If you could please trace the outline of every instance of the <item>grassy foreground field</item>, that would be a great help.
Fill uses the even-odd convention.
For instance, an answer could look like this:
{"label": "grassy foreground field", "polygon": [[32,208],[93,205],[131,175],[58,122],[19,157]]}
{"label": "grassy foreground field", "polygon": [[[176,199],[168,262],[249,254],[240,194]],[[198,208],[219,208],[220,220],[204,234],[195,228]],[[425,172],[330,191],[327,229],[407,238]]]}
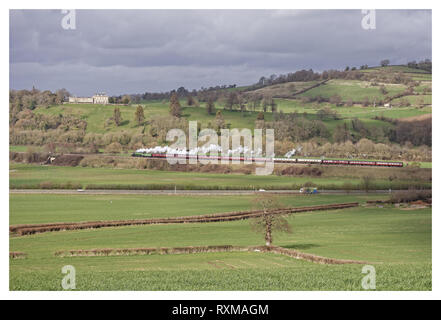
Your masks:
{"label": "grassy foreground field", "polygon": [[[248,220],[218,223],[140,226],[49,233],[10,238],[10,251],[21,251],[27,253],[27,258],[10,260],[10,290],[61,290],[61,268],[65,265],[73,265],[77,271],[77,290],[361,290],[362,265],[319,265],[269,253],[246,252],[236,253],[209,253],[205,254],[59,258],[54,256],[54,251],[63,250],[105,248],[172,247],[211,245],[235,245],[246,246],[263,244],[262,236],[251,232]],[[292,215],[288,219],[294,230],[293,234],[281,234],[276,236],[275,245],[333,258],[364,260],[375,266],[377,274],[377,290],[431,290],[431,209],[405,210],[394,208],[359,207],[345,210],[324,211]],[[120,217],[135,218],[144,210],[149,217],[153,212],[142,207],[162,208],[160,212],[154,212],[158,216],[173,216],[185,214],[180,208],[187,208],[195,213],[218,210],[219,201],[225,200],[224,209],[242,208],[249,199],[245,197],[233,197],[213,199],[213,205],[208,204],[197,197],[137,197],[128,196],[125,202],[117,197],[113,202],[117,207],[111,210],[107,209],[108,198],[76,196],[64,197],[38,195],[34,197],[24,197],[11,195],[10,223],[27,223],[44,221],[84,219],[87,211],[83,209],[95,201],[103,205],[92,206],[90,218],[114,219]],[[337,202],[345,200],[367,200],[350,197],[320,196],[316,197],[286,197],[282,201],[308,204],[313,198],[315,203]],[[56,213],[55,204],[38,220],[31,212],[40,212],[48,202],[66,204]],[[130,208],[129,203],[134,203],[134,209]]]}
{"label": "grassy foreground field", "polygon": [[[81,195],[33,194],[10,194],[10,208],[11,212],[10,225],[32,223],[69,222],[134,219],[144,219],[208,214],[246,210],[251,207],[255,198],[251,196],[190,196],[148,195]],[[382,200],[387,199],[388,195],[317,195],[311,196],[293,195],[291,196],[280,196],[280,200],[284,205],[293,207],[352,202],[365,202],[369,200]]]}
{"label": "grassy foreground field", "polygon": [[[230,189],[242,189],[253,190],[261,188],[268,189],[292,189],[297,190],[307,182],[313,182],[322,189],[342,189],[345,183],[351,184],[355,190],[359,188],[361,178],[353,175],[349,169],[346,174],[339,173],[334,176],[313,177],[309,176],[280,176],[274,175],[264,176],[236,174],[224,174],[168,171],[126,169],[78,167],[66,167],[31,165],[10,163],[10,188],[39,188],[43,185],[52,188],[81,188],[138,189],[175,189],[204,189],[213,189],[217,190]],[[388,177],[396,172],[386,168],[376,168],[369,173],[374,175],[374,171],[384,173],[372,183],[373,188],[381,189],[398,188],[419,183],[430,186],[430,181],[419,181],[414,177],[403,178],[391,181]],[[332,168],[331,173],[339,168]]]}

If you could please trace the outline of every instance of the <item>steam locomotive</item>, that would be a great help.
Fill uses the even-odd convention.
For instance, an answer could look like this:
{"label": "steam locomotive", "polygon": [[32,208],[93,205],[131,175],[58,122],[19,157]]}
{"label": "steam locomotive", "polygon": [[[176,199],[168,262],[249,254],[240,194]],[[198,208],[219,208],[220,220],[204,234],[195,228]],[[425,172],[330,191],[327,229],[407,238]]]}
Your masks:
{"label": "steam locomotive", "polygon": [[[321,159],[290,158],[269,158],[255,157],[251,158],[245,157],[202,155],[179,154],[169,155],[169,157],[180,159],[212,160],[236,161],[261,162],[274,161],[274,163],[290,163],[328,165],[360,166],[393,167],[403,167],[403,162],[378,161],[356,160],[343,160]],[[140,157],[162,159],[167,158],[167,153],[151,153],[135,152],[131,155],[134,157]]]}

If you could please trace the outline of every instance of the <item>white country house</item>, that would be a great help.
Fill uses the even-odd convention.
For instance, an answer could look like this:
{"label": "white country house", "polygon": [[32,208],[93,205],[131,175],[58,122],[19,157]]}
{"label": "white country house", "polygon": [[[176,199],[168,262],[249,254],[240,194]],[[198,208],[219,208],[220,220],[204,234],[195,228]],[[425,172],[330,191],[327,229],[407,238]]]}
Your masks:
{"label": "white country house", "polygon": [[105,94],[96,94],[91,97],[69,97],[68,102],[71,103],[76,103],[95,104],[109,104],[109,97]]}

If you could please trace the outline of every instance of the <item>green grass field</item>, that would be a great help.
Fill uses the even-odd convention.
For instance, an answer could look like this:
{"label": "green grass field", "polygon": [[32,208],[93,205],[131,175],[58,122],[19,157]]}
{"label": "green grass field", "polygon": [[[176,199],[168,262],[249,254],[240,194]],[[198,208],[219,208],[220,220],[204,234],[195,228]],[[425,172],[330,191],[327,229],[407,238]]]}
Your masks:
{"label": "green grass field", "polygon": [[[236,252],[135,256],[55,257],[54,252],[84,249],[203,246],[217,245],[254,246],[264,245],[263,235],[254,233],[250,227],[250,221],[132,226],[41,233],[25,236],[10,234],[9,243],[10,252],[24,252],[26,258],[9,260],[10,290],[62,290],[62,266],[71,265],[76,268],[76,290],[349,290],[362,291],[363,265],[321,265],[271,253],[251,252]],[[299,213],[286,218],[293,229],[293,234],[275,234],[274,245],[331,258],[361,260],[375,267],[377,290],[432,290],[432,208],[397,208],[393,206],[366,206],[366,200],[385,200],[389,195],[373,194],[365,195],[282,195],[278,197],[284,205],[294,207],[358,201],[361,205],[357,208]],[[307,182],[315,183],[320,189],[360,189],[362,176],[374,177],[372,188],[383,189],[417,186],[431,187],[431,163],[421,163],[422,169],[402,168],[358,168],[324,167],[321,176],[259,176],[253,175],[143,170],[114,168],[70,167],[33,165],[10,162],[9,171],[10,188],[173,189],[267,189],[297,190]],[[21,224],[141,219],[198,215],[251,209],[257,198],[247,195],[222,196],[184,195],[92,195],[76,192],[70,195],[44,193],[40,194],[9,194],[9,225]],[[316,113],[326,106],[340,114],[341,120],[323,120],[331,134],[336,127],[357,117],[370,128],[393,127],[389,122],[375,120],[376,115],[397,119],[421,116],[432,112],[432,95],[426,89],[432,88],[432,74],[402,66],[370,68],[361,72],[402,73],[421,83],[415,88],[416,95],[404,97],[411,103],[411,107],[353,106],[336,106],[330,103],[302,102],[301,97],[330,97],[337,94],[345,101],[361,102],[367,96],[372,103],[405,91],[406,85],[385,84],[387,94],[383,95],[379,87],[363,81],[334,79],[290,99],[275,98],[279,112],[304,114],[308,120],[318,119]],[[119,107],[123,121],[119,127],[110,122],[115,105],[71,104],[35,108],[36,113],[50,115],[73,115],[87,121],[87,133],[134,133],[148,132],[152,119],[169,115],[169,101],[142,101],[147,127],[135,125],[134,116],[137,104]],[[242,112],[224,110],[224,101],[216,101],[215,108],[221,111],[226,124],[233,128],[254,128],[259,110]],[[246,92],[277,96],[290,96],[316,82],[291,82]],[[182,117],[186,120],[200,122],[203,128],[215,123],[215,115],[207,115],[204,102],[198,107],[188,107],[182,98]],[[11,145],[9,151],[26,152],[30,147]],[[272,121],[275,115],[266,111],[264,121]],[[225,90],[240,91],[250,88],[244,86]],[[422,97],[425,107],[417,107]],[[44,147],[31,147],[38,152]]]}
{"label": "green grass field", "polygon": [[401,65],[397,65],[393,66],[379,67],[374,67],[359,71],[369,73],[373,72],[377,72],[389,74],[396,73],[402,73],[408,77],[409,77],[416,81],[432,81],[432,74],[424,70],[412,68],[407,67],[409,66]]}
{"label": "green grass field", "polygon": [[375,97],[377,100],[384,99],[386,96],[391,96],[403,92],[407,88],[403,85],[387,84],[384,85],[389,94],[385,95],[382,94],[378,86],[370,86],[369,82],[363,81],[333,79],[320,86],[307,91],[299,96],[312,97],[320,96],[324,98],[329,98],[337,93],[344,101],[351,99],[354,101],[361,101],[367,96],[371,102]]}
{"label": "green grass field", "polygon": [[[105,248],[164,247],[211,245],[263,245],[263,237],[251,231],[248,220],[220,223],[138,226],[48,233],[10,238],[10,250],[25,252],[28,256],[24,259],[10,260],[10,290],[61,290],[61,268],[65,265],[73,265],[77,271],[77,290],[361,290],[362,265],[319,265],[278,255],[252,252],[234,253],[214,253],[183,255],[169,255],[59,258],[54,256],[54,252],[59,250]],[[276,235],[275,245],[333,258],[364,260],[375,266],[377,274],[377,290],[431,290],[431,209],[403,210],[393,208],[360,207],[351,209],[302,213],[288,217],[294,233]],[[201,202],[200,197],[155,197],[152,203],[148,197],[128,197],[124,200],[116,196],[113,209],[107,209],[109,198],[100,196],[86,198],[82,196],[70,196],[68,200],[57,196],[38,195],[34,197],[24,197],[11,195],[10,222],[30,223],[35,221],[70,220],[99,217],[105,219],[138,217],[138,213],[146,212],[146,215],[177,216],[193,209],[197,213],[246,206],[247,197],[209,199],[214,203]],[[283,198],[284,202],[306,203],[313,199],[318,203],[368,199],[317,196],[317,198]],[[141,208],[150,206],[154,208],[162,208],[160,212]],[[50,201],[47,212],[40,214]],[[31,213],[36,211],[41,218],[37,218]],[[219,204],[223,199],[226,204]]]}
{"label": "green grass field", "polygon": [[[40,194],[10,194],[10,207],[11,213],[10,224],[42,223],[59,222],[72,222],[110,220],[142,219],[197,215],[248,210],[253,204],[254,196],[190,196],[148,195],[80,195]],[[382,200],[387,199],[388,195],[317,195],[311,196],[293,195],[291,196],[281,196],[280,200],[284,205],[293,207],[350,202],[366,202],[366,200]]]}
{"label": "green grass field", "polygon": [[[113,125],[107,126],[105,124],[106,120],[112,117],[115,106],[110,105],[66,104],[65,105],[55,106],[47,108],[37,108],[36,113],[55,115],[60,114],[71,114],[81,118],[87,121],[87,133],[94,133],[119,132],[125,131],[131,133],[141,132],[143,128],[136,125],[134,119],[134,114],[136,109],[136,105],[122,106],[118,106],[123,120],[120,126]],[[217,104],[217,108],[221,110],[226,124],[230,124],[232,128],[254,128],[255,122],[258,112],[254,112],[250,111],[243,113],[236,111],[223,110],[223,107]],[[207,126],[208,122],[214,123],[215,119],[215,115],[208,115],[203,104],[199,107],[186,107],[184,101],[182,101],[182,117],[190,121],[197,121]],[[169,116],[169,102],[149,102],[143,105],[146,120],[148,121],[155,117]],[[272,120],[272,113],[266,113],[265,120]]]}
{"label": "green grass field", "polygon": [[371,72],[380,71],[384,72],[393,73],[400,72],[414,74],[412,73],[431,75],[431,74],[426,71],[421,69],[411,68],[406,65],[393,65],[389,66],[381,67],[380,66],[368,68],[369,69],[359,70],[362,72]]}
{"label": "green grass field", "polygon": [[[308,176],[279,176],[275,175],[261,176],[255,175],[184,172],[109,168],[71,167],[46,166],[10,163],[10,188],[40,188],[42,184],[51,184],[56,189],[58,184],[63,186],[59,188],[76,188],[129,189],[133,188],[142,189],[172,189],[176,188],[181,190],[196,189],[210,189],[221,190],[236,189],[257,190],[261,188],[266,189],[293,189],[297,190],[307,182],[311,182],[323,188],[343,188],[344,183],[349,183],[358,188],[362,178],[351,175],[349,171],[344,176],[340,173],[335,176],[312,177]],[[422,183],[428,186],[432,184],[428,181],[417,181],[412,177],[392,181],[388,178],[393,172],[389,168],[378,172],[385,173],[373,182],[375,188],[382,189],[397,188],[400,184],[411,185],[415,183]]]}
{"label": "green grass field", "polygon": [[[384,122],[372,120],[376,116],[383,116],[397,119],[431,113],[431,107],[418,108],[414,107],[399,107],[391,109],[383,107],[363,107],[355,105],[351,107],[343,106],[337,107],[334,105],[328,103],[312,104],[302,104],[300,100],[292,99],[275,99],[278,105],[278,109],[287,112],[297,112],[301,114],[305,113],[308,115],[314,115],[319,110],[327,106],[338,113],[343,118],[349,119],[358,118],[366,122],[367,121],[379,125],[384,124]],[[416,103],[418,96],[407,96],[406,98],[412,103]],[[431,95],[421,95],[426,102],[431,101]]]}
{"label": "green grass field", "polygon": [[272,85],[251,91],[255,94],[263,95],[280,96],[291,96],[297,93],[302,90],[309,88],[320,82],[318,81],[299,81],[295,82],[290,82]]}
{"label": "green grass field", "polygon": [[[406,97],[412,103],[411,107],[387,109],[380,106],[363,107],[356,105],[349,107],[337,107],[329,103],[304,103],[297,99],[276,99],[278,110],[285,112],[296,112],[300,114],[307,113],[309,118],[317,119],[316,115],[317,111],[327,106],[336,111],[345,119],[352,119],[357,116],[369,126],[389,126],[389,124],[371,119],[378,115],[398,119],[431,113],[431,107],[417,108],[417,96]],[[82,118],[87,121],[87,133],[126,132],[132,134],[141,132],[144,128],[136,125],[134,119],[136,104],[125,106],[118,106],[123,120],[120,126],[112,124],[106,126],[106,120],[112,117],[114,106],[110,105],[75,104],[65,104],[46,108],[38,107],[35,112],[48,115],[69,114]],[[362,101],[366,96],[373,102],[374,97],[378,100],[386,98],[386,96],[381,93],[378,86],[370,86],[369,82],[350,80],[331,80],[325,84],[301,94],[300,96],[315,97],[320,96],[328,98],[336,94],[340,95],[344,101],[351,99],[355,101]],[[254,128],[257,115],[261,110],[241,112],[224,110],[223,102],[216,102],[216,109],[221,110],[226,124],[229,124],[231,128]],[[205,109],[205,104],[201,103],[200,107],[187,107],[184,98],[181,102],[183,118],[190,121],[198,121],[204,127],[215,123],[215,115],[208,115]],[[169,115],[169,101],[143,101],[142,104],[147,122],[154,118]],[[273,94],[277,96],[277,92],[296,91],[310,86],[313,82],[301,83],[294,82],[271,86],[256,90],[257,94],[261,91],[267,94]],[[388,97],[402,92],[407,88],[403,85],[385,84]],[[422,92],[423,88],[431,86],[431,82],[429,78],[415,88],[415,92]],[[325,121],[326,126],[332,131],[336,126],[346,120]],[[273,115],[269,110],[265,114],[265,121],[273,121]],[[424,104],[431,104],[431,95],[423,95]]]}
{"label": "green grass field", "polygon": [[432,162],[420,162],[420,167],[423,168],[432,168]]}
{"label": "green grass field", "polygon": [[[432,95],[410,95],[412,96],[408,96],[404,97],[405,101],[406,100],[413,105],[415,105],[419,103],[420,101],[426,105],[431,105],[432,103]],[[402,98],[398,98],[400,99],[396,99],[392,100],[392,103],[400,101]]]}

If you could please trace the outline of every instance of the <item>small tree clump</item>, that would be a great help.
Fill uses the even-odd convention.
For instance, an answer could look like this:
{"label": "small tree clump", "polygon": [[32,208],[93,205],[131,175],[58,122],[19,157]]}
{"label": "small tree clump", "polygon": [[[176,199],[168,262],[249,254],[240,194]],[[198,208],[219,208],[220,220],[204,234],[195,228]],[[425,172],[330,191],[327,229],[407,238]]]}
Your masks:
{"label": "small tree clump", "polygon": [[122,147],[120,143],[118,142],[113,142],[105,148],[105,151],[109,153],[120,153],[122,151]]}
{"label": "small tree clump", "polygon": [[114,110],[113,119],[116,125],[119,126],[121,124],[122,120],[122,118],[120,110],[117,106]]}
{"label": "small tree clump", "polygon": [[206,110],[209,115],[210,115],[214,114],[215,110],[215,107],[213,99],[209,98],[206,104]]}
{"label": "small tree clump", "polygon": [[215,124],[216,126],[216,130],[219,131],[219,130],[224,128],[225,124],[225,121],[220,110],[218,110],[216,114]]}
{"label": "small tree clump", "polygon": [[187,98],[187,105],[189,106],[193,106],[195,105],[195,101],[192,95],[188,95]]}
{"label": "small tree clump", "polygon": [[141,105],[138,105],[135,112],[135,121],[139,127],[141,125],[144,123],[145,119],[144,111]]}
{"label": "small tree clump", "polygon": [[170,101],[170,114],[175,117],[180,118],[181,116],[181,106],[177,95],[175,91],[171,96]]}

